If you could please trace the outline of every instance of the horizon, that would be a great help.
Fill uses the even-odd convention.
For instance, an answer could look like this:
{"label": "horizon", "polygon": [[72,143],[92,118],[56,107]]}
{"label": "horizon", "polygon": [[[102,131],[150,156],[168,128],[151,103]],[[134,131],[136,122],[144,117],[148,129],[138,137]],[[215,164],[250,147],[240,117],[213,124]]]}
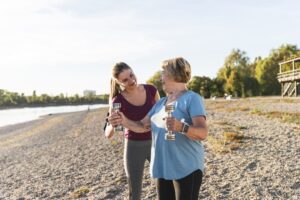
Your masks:
{"label": "horizon", "polygon": [[91,0],[83,1],[59,0],[45,1],[31,0],[24,2],[20,0],[11,0],[0,7],[1,34],[0,61],[1,77],[0,88],[11,92],[24,93],[27,97],[35,90],[37,95],[46,94],[53,96],[61,94],[72,96],[76,94],[82,95],[84,90],[95,90],[97,95],[109,93],[109,84],[111,67],[115,62],[124,61],[132,67],[140,83],[145,83],[154,73],[158,71],[163,60],[179,56],[183,57],[189,61],[192,67],[192,76],[207,76],[213,79],[233,49],[239,49],[245,51],[251,62],[258,56],[267,57],[272,50],[284,44],[290,44],[300,46],[300,28],[294,25],[294,21],[300,16],[297,8],[300,2],[293,0],[282,2],[278,0],[269,0],[246,2],[241,2],[234,0],[224,2],[203,0],[202,1],[190,0],[186,2],[165,0],[161,1],[142,2],[134,1],[103,1]]}

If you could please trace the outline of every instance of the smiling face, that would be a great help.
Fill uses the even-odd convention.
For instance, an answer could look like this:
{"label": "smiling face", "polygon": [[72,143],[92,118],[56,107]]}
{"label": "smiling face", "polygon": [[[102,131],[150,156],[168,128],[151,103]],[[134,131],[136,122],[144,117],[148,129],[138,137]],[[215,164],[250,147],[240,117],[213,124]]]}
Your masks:
{"label": "smiling face", "polygon": [[126,69],[122,71],[118,76],[116,80],[118,84],[126,89],[126,88],[130,88],[138,86],[137,85],[137,80],[135,75],[131,69]]}

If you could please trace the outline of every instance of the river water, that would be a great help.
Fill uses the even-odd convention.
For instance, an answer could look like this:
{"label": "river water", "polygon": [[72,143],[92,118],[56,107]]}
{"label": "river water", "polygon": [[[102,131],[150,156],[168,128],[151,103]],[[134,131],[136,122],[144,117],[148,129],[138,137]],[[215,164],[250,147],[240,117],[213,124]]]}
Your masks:
{"label": "river water", "polygon": [[106,104],[96,104],[94,105],[88,105],[66,106],[60,106],[38,107],[33,107],[35,108],[30,107],[11,109],[0,110],[0,127],[19,123],[33,120],[37,119],[42,116],[52,114],[60,113],[64,113],[80,111],[91,109],[94,109],[104,107],[108,107],[108,105]]}

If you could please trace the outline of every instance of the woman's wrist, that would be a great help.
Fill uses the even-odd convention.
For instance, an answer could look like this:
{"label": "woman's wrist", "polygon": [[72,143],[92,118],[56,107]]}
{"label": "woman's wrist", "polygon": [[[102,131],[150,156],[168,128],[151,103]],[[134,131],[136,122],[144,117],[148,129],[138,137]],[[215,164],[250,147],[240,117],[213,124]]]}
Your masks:
{"label": "woman's wrist", "polygon": [[187,123],[183,121],[182,123],[181,121],[182,125],[180,133],[184,134],[185,136],[187,134],[190,126],[189,127],[189,123],[188,125]]}

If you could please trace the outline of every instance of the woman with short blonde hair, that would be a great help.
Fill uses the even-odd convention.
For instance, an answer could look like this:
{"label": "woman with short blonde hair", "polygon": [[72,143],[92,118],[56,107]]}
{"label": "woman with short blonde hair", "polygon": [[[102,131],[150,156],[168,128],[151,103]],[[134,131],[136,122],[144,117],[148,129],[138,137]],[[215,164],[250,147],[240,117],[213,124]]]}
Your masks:
{"label": "woman with short blonde hair", "polygon": [[177,58],[163,61],[162,68],[164,70],[173,77],[175,81],[179,82],[186,83],[190,80],[191,76],[191,69],[190,65],[186,60],[181,57],[179,57]]}

